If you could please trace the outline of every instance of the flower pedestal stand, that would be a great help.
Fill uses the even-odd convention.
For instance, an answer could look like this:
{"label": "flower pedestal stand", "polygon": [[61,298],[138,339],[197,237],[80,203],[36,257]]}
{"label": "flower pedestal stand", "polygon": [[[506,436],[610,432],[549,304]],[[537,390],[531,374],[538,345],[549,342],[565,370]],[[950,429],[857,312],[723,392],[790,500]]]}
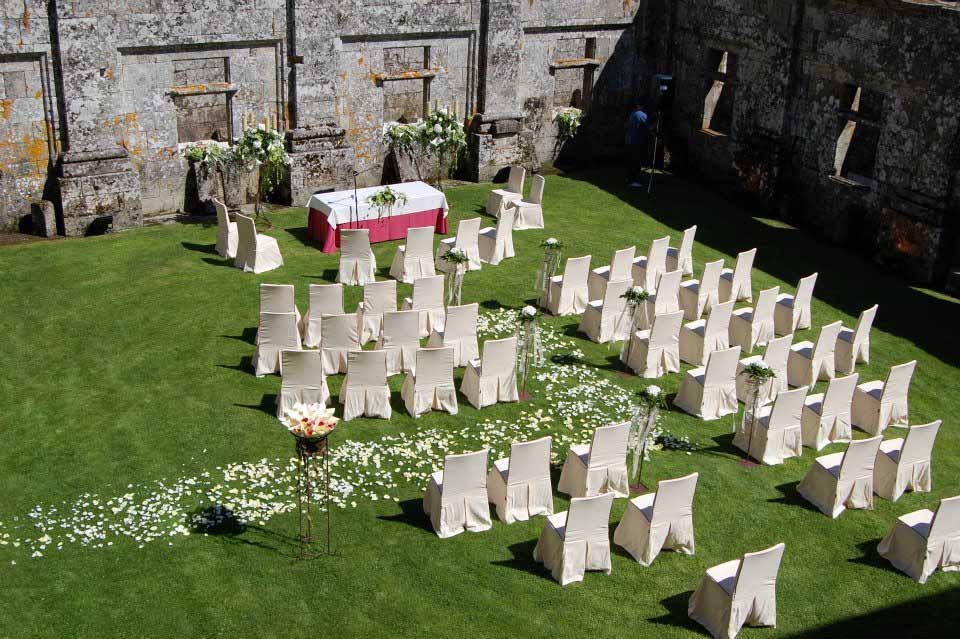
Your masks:
{"label": "flower pedestal stand", "polygon": [[[297,469],[297,500],[299,519],[298,552],[297,557],[299,561],[320,556],[329,556],[333,554],[332,550],[329,454],[328,436],[314,438],[296,437]],[[325,550],[321,542],[323,538],[322,531],[315,535],[314,526],[315,514],[318,519],[321,510],[326,512],[326,541]]]}

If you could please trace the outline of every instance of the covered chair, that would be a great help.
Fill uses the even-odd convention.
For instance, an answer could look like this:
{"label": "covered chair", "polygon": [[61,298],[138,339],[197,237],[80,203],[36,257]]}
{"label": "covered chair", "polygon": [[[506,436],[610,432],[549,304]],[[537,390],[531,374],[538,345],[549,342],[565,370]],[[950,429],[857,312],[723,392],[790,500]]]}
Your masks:
{"label": "covered chair", "polygon": [[442,239],[438,244],[435,270],[450,273],[455,271],[455,265],[442,259],[443,255],[455,248],[462,250],[468,256],[467,271],[481,270],[481,263],[479,249],[479,232],[482,218],[477,217],[462,220],[458,222],[456,237]]}
{"label": "covered chair", "polygon": [[636,247],[631,246],[614,252],[610,265],[598,267],[589,271],[588,278],[588,295],[590,300],[599,300],[603,299],[607,284],[614,281],[625,280],[632,281],[631,269]]}
{"label": "covered chair", "polygon": [[510,167],[507,183],[504,188],[491,190],[488,196],[486,211],[488,215],[495,216],[504,208],[515,202],[519,202],[522,197],[526,171],[524,167],[515,165]]}
{"label": "covered chair", "polygon": [[641,308],[639,312],[637,327],[642,330],[650,329],[654,318],[659,315],[672,313],[681,310],[679,303],[679,288],[681,281],[681,272],[678,270],[662,273],[658,281],[657,290],[646,301],[646,312]]}
{"label": "covered chair", "polygon": [[732,314],[729,330],[730,343],[741,346],[742,350],[747,353],[752,353],[755,347],[765,345],[775,337],[774,324],[774,308],[779,291],[779,287],[774,287],[760,292],[756,306],[735,309]]}
{"label": "covered chair", "polygon": [[591,255],[586,255],[581,257],[567,258],[563,275],[553,276],[547,283],[547,288],[545,300],[547,310],[552,314],[557,316],[574,315],[582,314],[589,302],[588,275],[590,269]]}
{"label": "covered chair", "polygon": [[363,285],[375,281],[376,265],[376,260],[370,245],[370,233],[368,229],[344,229],[339,231],[341,239],[339,269],[336,281],[348,285]]}
{"label": "covered chair", "polygon": [[875,461],[882,437],[877,436],[868,439],[852,440],[845,451],[818,457],[797,487],[798,493],[825,514],[833,518],[837,517],[846,509],[873,509],[873,473]]}
{"label": "covered chair", "polygon": [[391,265],[390,276],[405,283],[413,283],[417,278],[436,276],[433,258],[433,245],[434,227],[413,227],[407,229],[406,243],[398,246]]}
{"label": "covered chair", "polygon": [[479,255],[482,262],[495,266],[505,259],[515,257],[513,241],[513,226],[516,210],[511,208],[501,212],[495,227],[487,227],[480,229],[478,236]]}
{"label": "covered chair", "polygon": [[787,375],[788,384],[794,387],[805,386],[812,387],[820,380],[831,380],[835,375],[835,363],[834,356],[838,334],[842,325],[839,321],[821,327],[816,345],[809,341],[803,341],[792,345],[788,358]]}
{"label": "covered chair", "polygon": [[711,352],[724,349],[729,347],[729,325],[734,303],[730,301],[717,305],[705,320],[698,320],[684,324],[680,332],[680,359],[696,366],[704,365]]}
{"label": "covered chair", "polygon": [[620,341],[628,338],[632,320],[625,300],[622,296],[631,285],[631,280],[622,280],[609,283],[606,287],[603,299],[590,301],[586,307],[581,319],[578,331],[586,335],[592,341],[598,343],[606,343],[612,341]]}
{"label": "covered chair", "polygon": [[217,238],[215,248],[216,252],[222,257],[233,259],[236,257],[238,242],[238,234],[237,223],[230,221],[228,210],[225,205],[215,198],[213,200],[216,211],[217,221]]}
{"label": "covered chair", "polygon": [[[298,324],[298,330],[302,330],[302,324],[300,312],[295,303],[295,290],[293,285],[265,284],[260,284],[259,289],[259,313],[292,313],[296,316]],[[259,341],[259,325],[256,340]]]}
{"label": "covered chair", "polygon": [[656,492],[641,495],[630,500],[623,517],[614,533],[613,542],[623,547],[640,565],[649,566],[663,549],[675,550],[683,554],[695,555],[695,544],[693,520],[693,501],[699,473],[695,473],[675,479],[659,481]]}
{"label": "covered chair", "polygon": [[327,404],[330,396],[323,370],[323,360],[320,352],[313,350],[296,351],[284,350],[281,354],[281,363],[282,377],[280,389],[276,402],[278,419],[283,417],[286,410],[291,409],[296,403],[307,404]]}
{"label": "covered chair", "polygon": [[344,408],[343,413],[343,421],[349,421],[360,416],[390,419],[392,412],[390,401],[390,390],[387,384],[386,353],[381,350],[372,350],[368,351],[357,350],[347,353],[347,371],[342,383],[339,396]]}
{"label": "covered chair", "polygon": [[479,357],[479,348],[477,336],[478,303],[464,305],[448,307],[445,325],[441,330],[434,329],[431,333],[428,342],[428,347],[435,348],[449,346],[454,349],[454,367],[467,366],[470,361]]}
{"label": "covered chair", "polygon": [[642,287],[652,293],[657,290],[659,275],[667,271],[666,266],[666,259],[670,237],[666,236],[652,241],[648,255],[635,258],[632,265],[632,277],[634,284]]}
{"label": "covered chair", "polygon": [[688,280],[681,282],[679,293],[680,305],[684,312],[684,318],[690,321],[699,319],[704,312],[708,312],[719,303],[719,283],[720,273],[723,267],[723,259],[706,263],[700,280]]}
{"label": "covered chair", "polygon": [[534,560],[543,564],[562,586],[578,581],[583,581],[585,570],[602,571],[609,575],[612,570],[609,535],[609,518],[614,495],[606,494],[572,499],[568,510],[548,516],[533,553]]}
{"label": "covered chair", "polygon": [[757,249],[752,249],[739,253],[733,270],[725,268],[720,275],[719,290],[720,301],[745,301],[752,302],[752,268]]}
{"label": "covered chair", "polygon": [[303,327],[302,331],[304,346],[314,349],[320,345],[322,332],[322,319],[323,315],[343,314],[344,310],[343,303],[343,284],[309,284],[309,307],[306,315],[303,320]]}
{"label": "covered chair", "polygon": [[486,490],[488,449],[484,449],[474,452],[445,456],[443,470],[432,473],[428,481],[423,502],[424,511],[429,517],[433,529],[440,538],[448,538],[466,531],[479,532],[489,530],[492,526]]}
{"label": "covered chair", "polygon": [[453,415],[459,413],[453,374],[454,364],[454,355],[453,348],[443,347],[441,348],[419,348],[416,353],[416,369],[405,377],[401,391],[401,395],[408,411],[414,418],[432,410],[441,410]]}
{"label": "covered chair", "polygon": [[801,415],[808,389],[803,387],[779,393],[773,404],[759,408],[755,422],[748,411],[744,416],[743,426],[736,431],[733,444],[755,459],[767,465],[780,465],[788,458],[802,456]]}
{"label": "covered chair", "polygon": [[916,365],[916,359],[904,364],[892,366],[885,381],[876,380],[858,385],[854,393],[852,407],[852,424],[860,429],[871,434],[880,434],[889,426],[908,426],[908,400],[909,388]]}
{"label": "covered chair", "polygon": [[510,457],[494,461],[487,478],[487,492],[490,503],[494,504],[500,520],[508,524],[518,521],[527,521],[531,516],[553,514],[554,510],[550,469],[551,437],[547,436],[527,442],[515,442],[511,444]]}
{"label": "covered chair", "polygon": [[843,377],[835,378],[829,382],[825,392],[806,396],[802,413],[802,431],[803,445],[819,451],[830,443],[849,442],[852,438],[851,415],[852,398],[858,379],[857,373]]}
{"label": "covered chair", "polygon": [[383,317],[384,312],[397,312],[397,282],[392,279],[378,282],[374,281],[364,284],[362,301],[358,304],[357,311],[359,318],[359,333],[361,345],[373,340],[378,340],[382,331]]}
{"label": "covered chair", "polygon": [[360,349],[359,338],[359,330],[356,312],[351,314],[334,314],[321,316],[321,333],[320,348],[324,364],[324,370],[327,375],[347,372],[348,363],[347,358],[349,352]]}
{"label": "covered chair", "polygon": [[679,248],[668,247],[666,261],[666,271],[680,270],[683,275],[692,275],[694,271],[692,252],[697,226],[695,225],[684,230]]}
{"label": "covered chair", "polygon": [[739,360],[737,367],[736,391],[738,400],[747,404],[750,400],[749,380],[743,373],[746,367],[755,362],[762,361],[774,370],[775,376],[764,383],[760,388],[760,404],[764,405],[773,401],[779,392],[788,388],[787,379],[787,366],[792,338],[792,334],[769,341],[763,355],[755,355]]}
{"label": "covered chair", "polygon": [[283,261],[277,240],[267,235],[258,234],[253,219],[242,215],[236,215],[237,223],[238,240],[234,264],[245,271],[257,274],[273,270],[283,265]]}
{"label": "covered chair", "polygon": [[682,381],[678,392],[673,401],[674,405],[688,413],[707,421],[738,412],[738,404],[736,394],[736,372],[740,348],[734,347],[729,349],[713,351],[709,354],[706,366],[692,369],[687,372]]}
{"label": "covered chair", "polygon": [[413,373],[415,370],[417,351],[420,347],[419,316],[418,311],[396,311],[383,313],[383,331],[375,347],[384,350],[387,355],[387,376],[395,375],[405,372]]}
{"label": "covered chair", "polygon": [[835,354],[836,371],[840,373],[850,373],[854,371],[857,362],[869,364],[870,346],[870,333],[879,305],[875,305],[861,312],[856,327],[852,330],[845,327],[841,328],[838,338]]}
{"label": "covered chair", "polygon": [[280,371],[281,361],[280,357],[282,350],[301,350],[302,346],[298,328],[296,315],[292,313],[260,313],[256,347],[253,362],[256,376],[260,377]]}
{"label": "covered chair", "polygon": [[936,512],[923,509],[900,516],[891,530],[878,545],[878,553],[897,568],[919,583],[924,584],[937,569],[953,572],[960,571],[960,496],[941,499]]}
{"label": "covered chair", "polygon": [[930,492],[932,488],[932,451],[941,423],[941,419],[927,424],[911,426],[905,438],[887,440],[881,443],[874,469],[874,490],[876,494],[891,501],[897,501],[905,491]]}
{"label": "covered chair", "polygon": [[418,312],[420,338],[427,338],[431,331],[435,329],[442,331],[445,323],[446,311],[444,303],[444,275],[437,275],[432,277],[420,278],[414,281],[412,298],[406,296],[401,305],[401,310],[414,310]]}
{"label": "covered chair", "polygon": [[811,324],[811,306],[812,296],[817,277],[817,272],[800,279],[798,285],[796,295],[781,293],[778,297],[775,309],[775,331],[777,335],[784,335],[791,334],[797,330],[809,328]]}
{"label": "covered chair", "polygon": [[715,639],[734,639],[744,625],[759,627],[775,627],[777,622],[776,583],[785,545],[781,543],[762,551],[744,554],[743,558],[726,562],[708,569],[688,602],[688,616],[702,625]]}
{"label": "covered chair", "polygon": [[617,497],[627,497],[629,493],[626,460],[630,422],[625,422],[595,428],[591,444],[573,445],[569,448],[558,484],[558,490],[573,497],[589,496],[612,491]]}
{"label": "covered chair", "polygon": [[532,184],[528,200],[519,199],[511,203],[515,210],[514,230],[543,229],[544,225],[542,202],[545,180],[542,175],[535,175],[532,180]]}
{"label": "covered chair", "polygon": [[625,352],[625,364],[638,375],[645,378],[657,378],[667,373],[680,372],[679,336],[683,317],[682,310],[676,312],[658,315],[653,319],[653,327],[649,330],[635,331]]}
{"label": "covered chair", "polygon": [[487,340],[484,344],[482,359],[470,361],[466,367],[460,389],[472,406],[479,409],[501,402],[519,402],[516,374],[516,368],[518,345],[516,336],[497,340]]}

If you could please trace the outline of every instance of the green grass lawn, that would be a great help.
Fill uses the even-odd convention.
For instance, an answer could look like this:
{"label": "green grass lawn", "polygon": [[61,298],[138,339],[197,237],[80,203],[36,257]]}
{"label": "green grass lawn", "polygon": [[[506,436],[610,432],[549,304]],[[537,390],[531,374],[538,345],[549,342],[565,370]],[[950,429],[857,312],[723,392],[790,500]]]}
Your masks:
{"label": "green grass lawn", "polygon": [[[698,451],[656,451],[643,470],[646,483],[700,471],[695,507],[696,556],[665,552],[647,569],[617,550],[611,576],[588,572],[584,582],[563,589],[530,557],[544,518],[507,526],[495,520],[491,531],[438,540],[420,511],[423,466],[405,480],[401,468],[377,468],[374,460],[344,462],[338,472],[359,487],[332,515],[338,556],[297,563],[291,558],[296,512],[278,513],[231,535],[181,534],[148,542],[114,534],[87,546],[69,529],[48,532],[52,540],[37,558],[33,511],[50,520],[73,509],[117,519],[106,503],[153,512],[160,531],[184,524],[187,512],[236,499],[222,469],[233,463],[290,458],[293,444],[272,415],[279,377],[255,378],[250,368],[260,283],[294,283],[301,311],[307,311],[307,284],[334,281],[337,259],[307,243],[303,208],[272,215],[286,265],[260,277],[231,268],[213,252],[216,229],[207,225],[150,227],[103,237],[9,246],[0,250],[0,341],[3,408],[0,423],[0,542],[0,624],[0,637],[371,636],[707,636],[686,614],[687,599],[707,567],[784,540],[787,546],[778,584],[778,629],[744,629],[743,637],[876,636],[897,632],[929,637],[953,636],[960,620],[960,573],[938,573],[921,587],[880,559],[874,548],[898,516],[960,493],[960,437],[957,433],[960,304],[954,299],[912,287],[900,277],[780,222],[730,204],[690,182],[664,175],[652,199],[606,175],[547,178],[546,230],[515,233],[516,258],[467,276],[463,302],[479,302],[486,316],[530,301],[543,238],[562,238],[566,257],[592,253],[594,267],[608,263],[613,251],[633,243],[644,253],[653,239],[698,224],[694,256],[698,276],[704,263],[758,246],[753,291],[777,284],[792,293],[800,276],[819,271],[813,306],[814,330],[800,331],[795,340],[814,339],[820,326],[838,319],[853,327],[860,310],[879,302],[869,366],[858,366],[862,381],[883,378],[891,365],[919,360],[909,399],[913,424],[944,419],[934,454],[934,490],[829,519],[798,498],[795,487],[817,455],[810,450],[778,467],[742,468],[731,442],[731,418],[706,423],[674,410],[663,416],[664,430],[695,442]],[[353,461],[391,441],[401,448],[422,437],[431,443],[434,459],[486,443],[503,452],[511,435],[555,434],[554,453],[562,462],[567,441],[587,438],[592,425],[623,416],[623,398],[645,382],[617,375],[616,348],[594,345],[575,334],[578,318],[547,319],[553,353],[582,350],[582,364],[552,366],[532,385],[533,401],[476,411],[460,396],[461,414],[410,418],[398,398],[402,376],[392,378],[395,412],[391,422],[361,419],[340,426],[331,440]],[[483,208],[489,184],[450,189],[450,228]],[[148,496],[181,489],[194,477],[204,486],[179,495],[170,509],[155,508]],[[386,277],[396,243],[374,245],[381,277]],[[671,396],[680,387],[680,373],[657,381]],[[346,289],[347,310],[360,299],[360,287]],[[627,502],[616,500],[610,533]],[[566,496],[554,495],[558,511],[567,507]]]}

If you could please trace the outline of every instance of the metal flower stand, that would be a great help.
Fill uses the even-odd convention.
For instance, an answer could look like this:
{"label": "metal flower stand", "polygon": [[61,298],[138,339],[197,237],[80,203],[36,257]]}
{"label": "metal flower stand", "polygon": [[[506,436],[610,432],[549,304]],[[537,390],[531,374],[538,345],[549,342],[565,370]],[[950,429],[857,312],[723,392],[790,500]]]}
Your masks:
{"label": "metal flower stand", "polygon": [[[329,453],[328,437],[318,438],[296,438],[296,450],[298,462],[297,475],[297,497],[299,520],[298,553],[296,557],[300,560],[332,555]],[[322,531],[314,532],[314,517],[316,513],[318,520],[320,509],[326,512],[326,545],[324,550],[322,543]]]}

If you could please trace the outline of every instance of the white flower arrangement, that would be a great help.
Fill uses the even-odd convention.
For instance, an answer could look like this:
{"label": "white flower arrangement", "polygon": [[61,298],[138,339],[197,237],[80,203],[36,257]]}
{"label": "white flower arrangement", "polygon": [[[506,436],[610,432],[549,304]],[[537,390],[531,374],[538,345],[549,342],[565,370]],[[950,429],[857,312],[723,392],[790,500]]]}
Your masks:
{"label": "white flower arrangement", "polygon": [[334,430],[339,420],[334,414],[334,409],[318,403],[307,404],[297,403],[291,408],[285,411],[284,416],[280,418],[280,422],[287,428],[290,433],[299,438],[314,439],[325,437]]}
{"label": "white flower arrangement", "polygon": [[537,308],[527,305],[522,308],[521,312],[521,316],[525,319],[535,319],[538,313]]}

